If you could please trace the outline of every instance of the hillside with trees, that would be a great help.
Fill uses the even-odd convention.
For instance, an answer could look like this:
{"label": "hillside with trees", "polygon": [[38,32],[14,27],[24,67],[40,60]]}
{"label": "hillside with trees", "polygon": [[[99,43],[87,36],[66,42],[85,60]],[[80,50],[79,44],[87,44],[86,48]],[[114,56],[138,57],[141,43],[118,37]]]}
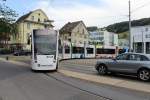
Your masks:
{"label": "hillside with trees", "polygon": [[[129,26],[128,21],[124,21],[124,22],[117,23],[107,26],[106,29],[110,32],[120,33],[125,32],[129,30],[129,28],[128,24]],[[132,22],[132,26],[137,26],[150,25],[150,18],[142,18],[144,19],[134,20]]]}

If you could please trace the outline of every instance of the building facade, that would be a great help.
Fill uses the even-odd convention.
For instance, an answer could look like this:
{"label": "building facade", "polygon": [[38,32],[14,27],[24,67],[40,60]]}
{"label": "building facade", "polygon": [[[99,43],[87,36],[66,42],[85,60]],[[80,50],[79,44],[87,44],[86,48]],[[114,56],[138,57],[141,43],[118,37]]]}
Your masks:
{"label": "building facade", "polygon": [[141,53],[150,54],[150,25],[145,25],[147,26],[140,26],[132,27],[131,30],[131,46],[134,52]]}
{"label": "building facade", "polygon": [[97,46],[97,48],[110,48],[108,47],[112,48],[110,47],[115,48],[116,48],[117,45],[118,47],[118,34],[111,32],[106,31],[108,30],[101,30],[101,29],[91,32],[89,32],[90,35],[89,36],[90,40],[89,38],[90,42],[89,40],[90,44],[96,44]]}
{"label": "building facade", "polygon": [[88,44],[88,36],[89,34],[84,23],[82,22],[84,21],[78,21],[76,22],[69,22],[60,29],[60,39],[62,42],[63,43],[68,44],[66,43],[70,43],[75,46],[86,44]]}
{"label": "building facade", "polygon": [[128,32],[118,33],[118,40],[119,50],[119,54],[124,53],[129,51],[129,32],[127,31]]}
{"label": "building facade", "polygon": [[84,57],[82,56],[86,57],[88,55],[85,55],[87,50],[84,49],[87,47],[89,47],[88,42],[89,38],[88,37],[89,34],[84,23],[82,22],[84,21],[78,21],[76,22],[69,22],[66,24],[61,28],[59,34],[60,32],[60,37],[62,49],[60,53],[63,59],[64,58],[81,58],[81,56]]}
{"label": "building facade", "polygon": [[118,46],[118,34],[111,32],[106,31],[108,30],[103,29],[99,29],[97,30],[92,32],[88,32],[90,33],[89,37],[90,37],[89,41],[90,39],[89,43],[95,45],[95,48],[96,52],[95,50],[96,54],[96,57],[105,58],[111,58],[115,57],[118,53],[118,48],[117,50]]}
{"label": "building facade", "polygon": [[19,44],[21,47],[21,49],[26,49],[30,50],[31,48],[31,34],[34,28],[35,29],[40,29],[53,28],[53,25],[51,23],[54,21],[50,20],[49,20],[48,16],[40,9],[36,9],[38,10],[32,11],[20,17],[16,22],[18,26],[18,35],[12,38],[13,45],[14,44]]}

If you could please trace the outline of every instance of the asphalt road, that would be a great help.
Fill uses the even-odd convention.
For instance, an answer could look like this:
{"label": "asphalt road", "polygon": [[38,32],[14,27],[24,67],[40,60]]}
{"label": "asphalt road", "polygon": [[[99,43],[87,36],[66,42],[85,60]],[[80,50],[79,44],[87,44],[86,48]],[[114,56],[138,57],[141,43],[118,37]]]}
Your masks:
{"label": "asphalt road", "polygon": [[[74,87],[70,85],[64,83],[57,80],[56,78],[52,77],[56,73],[51,73],[50,75],[41,73],[34,73],[30,70],[29,66],[18,66],[10,63],[0,62],[0,100],[105,100],[105,98],[82,90]],[[57,72],[56,74],[58,74]]]}
{"label": "asphalt road", "polygon": [[69,62],[62,61],[60,64],[61,67],[59,68],[68,70],[72,71],[84,73],[89,74],[97,74],[97,72],[94,67],[94,66],[85,65],[77,64],[76,64]]}
{"label": "asphalt road", "polygon": [[87,81],[76,79],[69,77],[67,77],[59,73],[53,73],[55,72],[47,73],[35,73],[31,71],[29,66],[20,66],[0,61],[0,100],[150,100],[150,95],[149,93],[145,93],[134,91],[130,91],[132,90],[118,88],[105,85],[95,84],[96,83],[91,83]]}

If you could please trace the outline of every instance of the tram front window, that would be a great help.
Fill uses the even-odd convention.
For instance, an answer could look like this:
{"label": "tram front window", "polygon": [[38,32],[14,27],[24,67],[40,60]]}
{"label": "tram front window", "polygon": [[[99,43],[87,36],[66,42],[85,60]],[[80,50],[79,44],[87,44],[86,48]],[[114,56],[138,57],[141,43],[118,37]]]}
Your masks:
{"label": "tram front window", "polygon": [[42,35],[35,38],[35,53],[38,55],[56,55],[56,47],[57,43],[56,45],[57,41],[56,38],[54,36],[46,35]]}

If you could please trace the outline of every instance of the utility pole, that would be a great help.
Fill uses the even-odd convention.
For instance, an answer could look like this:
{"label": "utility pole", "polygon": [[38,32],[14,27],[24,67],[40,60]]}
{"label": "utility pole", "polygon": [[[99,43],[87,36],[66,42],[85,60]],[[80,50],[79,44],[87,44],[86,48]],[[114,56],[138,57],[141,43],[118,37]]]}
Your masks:
{"label": "utility pole", "polygon": [[132,49],[131,36],[131,1],[129,0],[129,50],[131,53]]}

